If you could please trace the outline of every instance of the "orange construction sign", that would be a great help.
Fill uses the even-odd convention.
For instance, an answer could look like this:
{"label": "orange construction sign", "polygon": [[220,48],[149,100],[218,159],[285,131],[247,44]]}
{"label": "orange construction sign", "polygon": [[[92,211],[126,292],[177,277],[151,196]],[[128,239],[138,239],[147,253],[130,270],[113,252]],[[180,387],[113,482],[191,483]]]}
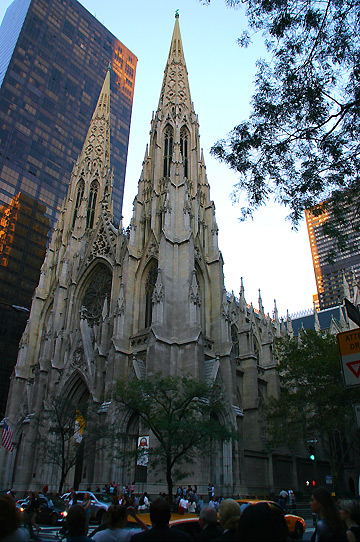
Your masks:
{"label": "orange construction sign", "polygon": [[345,387],[360,386],[360,329],[356,329],[340,333],[337,336],[338,345],[342,366]]}

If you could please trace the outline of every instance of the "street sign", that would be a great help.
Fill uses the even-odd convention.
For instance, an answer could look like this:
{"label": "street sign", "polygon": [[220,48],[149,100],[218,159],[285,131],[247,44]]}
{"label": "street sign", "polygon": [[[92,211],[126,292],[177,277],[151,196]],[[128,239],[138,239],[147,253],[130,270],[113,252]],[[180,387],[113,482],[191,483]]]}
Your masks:
{"label": "street sign", "polygon": [[345,306],[348,317],[355,323],[359,326],[360,326],[360,314],[358,308],[346,298],[345,299]]}
{"label": "street sign", "polygon": [[340,333],[337,336],[337,340],[340,355],[345,388],[346,387],[360,386],[360,329],[358,330],[351,330]]}

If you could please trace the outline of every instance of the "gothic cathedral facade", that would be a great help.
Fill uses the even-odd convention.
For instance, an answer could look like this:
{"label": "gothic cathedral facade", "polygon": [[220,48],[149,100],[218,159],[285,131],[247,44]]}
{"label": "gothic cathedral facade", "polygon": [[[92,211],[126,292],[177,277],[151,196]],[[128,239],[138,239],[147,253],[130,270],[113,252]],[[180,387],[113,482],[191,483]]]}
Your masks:
{"label": "gothic cathedral facade", "polygon": [[[0,486],[21,490],[42,488],[45,484],[55,492],[59,483],[59,468],[42,462],[37,435],[51,398],[59,395],[73,403],[89,401],[96,405],[104,424],[110,423],[112,414],[111,404],[116,381],[123,377],[143,379],[159,371],[167,375],[189,374],[198,379],[219,380],[226,393],[227,408],[222,422],[236,427],[240,436],[239,441],[226,443],[202,461],[186,483],[196,482],[203,493],[210,479],[221,495],[262,494],[280,490],[283,484],[297,486],[296,469],[290,457],[276,458],[267,452],[261,426],[261,406],[267,397],[279,393],[272,347],[275,338],[286,332],[275,311],[273,319],[266,315],[259,295],[259,310],[246,304],[242,282],[238,299],[225,291],[222,256],[218,244],[218,228],[199,136],[199,122],[192,103],[178,20],[176,16],[158,107],[151,121],[150,141],[145,154],[130,226],[126,229],[114,226],[112,208],[112,173],[110,167],[110,71],[106,76],[82,151],[73,169],[68,191],[42,267],[40,281],[33,298],[30,316],[21,342],[8,400],[6,418],[14,429],[14,453],[3,450],[0,457]],[[100,451],[95,456],[85,458],[68,472],[65,485],[73,486],[75,477],[80,488],[100,486],[115,480],[122,485],[136,478],[135,465],[125,467],[121,460]],[[138,419],[125,415],[117,423],[125,435],[136,441],[140,431]],[[148,472],[146,489],[156,495],[167,486]]]}

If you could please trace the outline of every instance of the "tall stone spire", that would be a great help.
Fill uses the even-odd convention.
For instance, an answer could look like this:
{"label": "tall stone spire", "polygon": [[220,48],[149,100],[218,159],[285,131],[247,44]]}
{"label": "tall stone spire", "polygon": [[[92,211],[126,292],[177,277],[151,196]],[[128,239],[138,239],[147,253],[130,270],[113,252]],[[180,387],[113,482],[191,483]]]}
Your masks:
{"label": "tall stone spire", "polygon": [[93,168],[100,167],[108,173],[110,165],[110,78],[111,66],[109,65],[103,85],[99,96],[98,101],[91,120],[87,135],[81,153],[77,162],[80,165],[87,164]]}
{"label": "tall stone spire", "polygon": [[191,239],[195,244],[198,257],[214,261],[218,260],[220,256],[218,245],[218,230],[215,214],[215,206],[210,197],[210,191],[203,154],[200,144],[199,125],[190,94],[190,90],[180,31],[178,15],[176,16],[169,53],[164,72],[164,77],[157,109],[151,120],[150,141],[144,156],[143,165],[138,185],[138,193],[134,201],[134,212],[130,228],[130,244],[129,249],[134,255],[146,250],[149,243],[159,244],[163,236],[176,243]]}
{"label": "tall stone spire", "polygon": [[193,108],[191,100],[187,69],[183,49],[179,23],[179,17],[177,13],[175,16],[175,24],[173,33],[167,62],[164,73],[163,83],[158,106],[158,112],[169,107],[175,115],[180,116],[186,111],[189,113]]}
{"label": "tall stone spire", "polygon": [[72,230],[78,238],[87,230],[95,228],[101,209],[106,209],[112,215],[112,204],[111,197],[112,191],[113,175],[110,169],[110,78],[111,66],[109,65],[106,75],[89,127],[82,150],[73,169],[66,199],[65,199],[62,211],[63,225],[60,219],[60,227],[66,236]]}

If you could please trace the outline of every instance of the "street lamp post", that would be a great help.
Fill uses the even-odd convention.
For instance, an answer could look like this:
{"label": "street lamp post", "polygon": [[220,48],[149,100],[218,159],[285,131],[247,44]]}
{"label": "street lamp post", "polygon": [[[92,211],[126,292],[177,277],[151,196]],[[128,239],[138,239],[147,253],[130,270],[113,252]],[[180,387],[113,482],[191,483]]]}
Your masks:
{"label": "street lamp post", "polygon": [[19,312],[28,313],[30,313],[30,311],[28,308],[21,306],[0,301],[0,305],[6,306],[11,308]]}

